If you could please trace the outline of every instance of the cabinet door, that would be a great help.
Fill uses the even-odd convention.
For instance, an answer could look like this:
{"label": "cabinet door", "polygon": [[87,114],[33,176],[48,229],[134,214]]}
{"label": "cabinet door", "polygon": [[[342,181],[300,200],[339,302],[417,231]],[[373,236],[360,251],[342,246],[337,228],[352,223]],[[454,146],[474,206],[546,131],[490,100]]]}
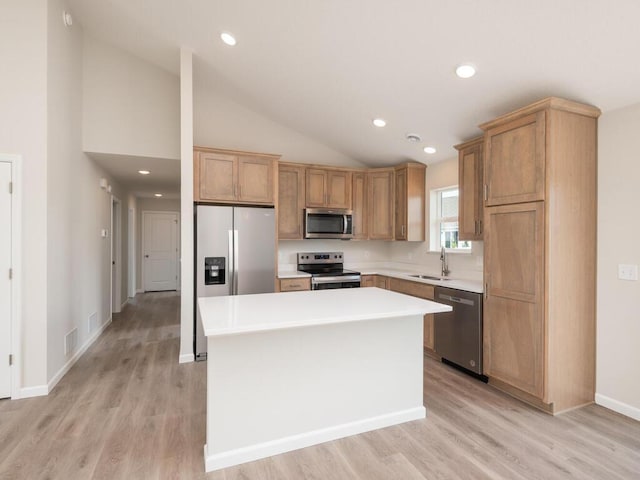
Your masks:
{"label": "cabinet door", "polygon": [[393,184],[394,180],[394,172],[391,168],[379,171],[373,171],[368,173],[368,187],[369,219],[368,226],[370,239],[385,240],[393,240],[393,218],[394,188]]}
{"label": "cabinet door", "polygon": [[389,289],[389,285],[388,282],[389,278],[384,276],[379,275],[375,275],[377,276],[374,276],[374,286],[378,288],[385,289]]}
{"label": "cabinet door", "polygon": [[375,285],[374,279],[375,275],[362,275],[361,278],[361,287],[374,287]]}
{"label": "cabinet door", "polygon": [[397,169],[395,173],[395,240],[407,240],[408,231],[407,218],[407,168]]}
{"label": "cabinet door", "polygon": [[293,278],[289,279],[279,279],[280,288],[280,292],[303,291],[311,289],[310,282],[310,278]]}
{"label": "cabinet door", "polygon": [[485,137],[485,160],[486,206],[501,205],[534,201],[544,200],[545,170],[545,110],[488,130]]}
{"label": "cabinet door", "polygon": [[423,347],[435,353],[434,348],[434,314],[425,314],[423,321]]}
{"label": "cabinet door", "polygon": [[274,205],[274,163],[271,159],[249,156],[240,156],[238,160],[237,187],[236,197],[240,201],[245,202]]}
{"label": "cabinet door", "polygon": [[485,242],[485,263],[484,342],[484,364],[486,374],[542,399],[544,392],[544,259],[544,202],[531,203],[487,208],[485,212],[486,221]]}
{"label": "cabinet door", "polygon": [[199,152],[199,185],[200,199],[204,201],[210,200],[215,201],[234,201],[236,198],[235,178],[237,177],[237,156],[215,153]]}
{"label": "cabinet door", "polygon": [[459,240],[482,240],[482,215],[483,211],[482,188],[483,183],[482,147],[482,143],[476,144],[460,150],[459,155]]}
{"label": "cabinet door", "polygon": [[367,216],[367,176],[365,172],[355,172],[352,177],[353,181],[352,197],[353,225],[354,239],[368,239]]}
{"label": "cabinet door", "polygon": [[325,207],[327,200],[327,170],[307,168],[306,171],[306,207]]}
{"label": "cabinet door", "polygon": [[334,208],[338,208],[351,209],[352,201],[351,195],[352,183],[352,172],[327,170],[327,207]]}
{"label": "cabinet door", "polygon": [[305,168],[300,166],[286,165],[281,164],[279,167],[279,174],[278,191],[279,195],[278,206],[278,235],[279,239],[303,239],[303,223],[305,192]]}

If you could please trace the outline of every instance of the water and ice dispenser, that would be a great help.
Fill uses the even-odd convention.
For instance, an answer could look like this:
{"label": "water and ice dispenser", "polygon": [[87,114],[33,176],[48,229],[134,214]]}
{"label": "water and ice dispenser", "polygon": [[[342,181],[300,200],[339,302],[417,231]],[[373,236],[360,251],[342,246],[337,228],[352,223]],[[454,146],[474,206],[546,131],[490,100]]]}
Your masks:
{"label": "water and ice dispenser", "polygon": [[205,277],[204,280],[206,285],[210,285],[225,284],[225,276],[226,269],[225,267],[226,261],[225,257],[205,257],[205,266],[204,273]]}

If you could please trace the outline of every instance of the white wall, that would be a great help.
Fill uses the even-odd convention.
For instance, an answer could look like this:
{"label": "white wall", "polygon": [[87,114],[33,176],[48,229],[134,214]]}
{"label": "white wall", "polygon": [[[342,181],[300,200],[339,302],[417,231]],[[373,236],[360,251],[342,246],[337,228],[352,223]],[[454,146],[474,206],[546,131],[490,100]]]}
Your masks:
{"label": "white wall", "polygon": [[21,386],[26,388],[44,385],[47,379],[46,354],[46,336],[47,222],[47,163],[47,62],[46,58],[47,22],[47,0],[24,0],[19,2],[2,0],[0,6],[0,56],[3,66],[0,78],[0,152],[22,154],[23,162],[22,172],[23,184],[15,186],[22,189],[22,272],[17,272],[16,281],[21,282],[22,300],[22,357],[17,359],[22,369]]}
{"label": "white wall", "polygon": [[[458,157],[427,166],[426,173],[426,242],[394,242],[391,246],[391,258],[394,262],[398,262],[420,267],[424,271],[438,274],[441,268],[440,257],[440,252],[429,252],[430,220],[430,190],[452,186],[458,184]],[[483,275],[483,242],[473,242],[472,253],[448,253],[448,262],[451,275],[455,277],[482,281]]]}
{"label": "white wall", "polygon": [[195,83],[194,88],[194,145],[278,154],[282,154],[281,160],[293,162],[362,167],[363,164],[331,148],[274,121],[263,115],[219,94],[211,87]]}
{"label": "white wall", "polygon": [[180,200],[176,200],[157,198],[137,198],[137,214],[136,229],[138,233],[137,237],[136,254],[136,269],[138,273],[136,281],[136,287],[138,291],[143,291],[142,278],[142,260],[143,256],[142,247],[143,228],[142,221],[142,213],[146,211],[163,212],[175,212],[179,214],[181,210],[181,204]]}
{"label": "white wall", "polygon": [[83,90],[84,94],[83,117],[83,147],[84,151],[164,158],[180,158],[179,130],[180,122],[179,77],[123,51],[86,35],[84,43],[83,64]]}
{"label": "white wall", "polygon": [[[47,202],[47,266],[46,270],[47,288],[47,380],[55,382],[74,354],[96,334],[97,326],[90,330],[88,319],[92,313],[97,313],[99,326],[109,320],[111,307],[111,195],[99,187],[99,178],[108,178],[114,195],[122,201],[126,199],[126,193],[82,152],[82,52],[83,36],[81,27],[77,23],[66,29],[61,19],[65,3],[60,0],[49,0],[47,35],[48,39],[47,78],[48,101]],[[78,342],[75,350],[66,355],[64,351],[64,337],[75,327],[78,331]],[[127,226],[124,220],[119,227],[123,238],[126,239]],[[109,231],[109,237],[103,239],[100,235],[101,228]],[[126,287],[126,273],[123,272],[122,284]],[[126,240],[121,248],[126,255]]]}
{"label": "white wall", "polygon": [[603,114],[599,120],[598,151],[598,208],[597,361],[596,402],[640,420],[640,281],[626,281],[617,279],[618,264],[640,264],[640,220],[636,211],[639,200],[640,162],[638,157],[637,136],[640,129],[640,104]]}

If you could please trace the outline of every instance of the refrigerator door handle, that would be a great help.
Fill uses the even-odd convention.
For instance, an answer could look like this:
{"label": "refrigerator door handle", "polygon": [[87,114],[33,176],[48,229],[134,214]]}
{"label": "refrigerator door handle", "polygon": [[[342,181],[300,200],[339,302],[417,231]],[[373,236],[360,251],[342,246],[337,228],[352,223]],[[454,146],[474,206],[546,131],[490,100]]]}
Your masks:
{"label": "refrigerator door handle", "polygon": [[233,282],[233,286],[232,295],[238,295],[238,274],[239,276],[238,254],[239,250],[238,245],[238,230],[233,230],[233,259],[234,269]]}
{"label": "refrigerator door handle", "polygon": [[234,244],[234,230],[228,230],[228,263],[229,275],[228,279],[230,286],[230,294],[233,295],[234,293],[234,286],[235,270],[233,250]]}

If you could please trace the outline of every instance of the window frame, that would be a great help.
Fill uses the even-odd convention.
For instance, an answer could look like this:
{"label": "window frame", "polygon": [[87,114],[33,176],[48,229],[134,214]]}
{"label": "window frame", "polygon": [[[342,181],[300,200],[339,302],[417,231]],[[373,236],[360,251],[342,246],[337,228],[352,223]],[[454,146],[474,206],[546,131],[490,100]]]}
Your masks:
{"label": "window frame", "polygon": [[[440,252],[442,245],[441,237],[442,235],[442,223],[457,223],[459,233],[459,209],[460,205],[458,201],[458,214],[454,217],[441,217],[442,207],[442,193],[457,190],[459,199],[460,190],[458,185],[452,185],[433,189],[430,190],[430,251],[435,252]],[[471,241],[459,240],[457,244],[464,243],[469,245],[465,247],[449,248],[445,247],[446,252],[451,253],[459,253],[468,254],[472,253],[473,245]]]}

